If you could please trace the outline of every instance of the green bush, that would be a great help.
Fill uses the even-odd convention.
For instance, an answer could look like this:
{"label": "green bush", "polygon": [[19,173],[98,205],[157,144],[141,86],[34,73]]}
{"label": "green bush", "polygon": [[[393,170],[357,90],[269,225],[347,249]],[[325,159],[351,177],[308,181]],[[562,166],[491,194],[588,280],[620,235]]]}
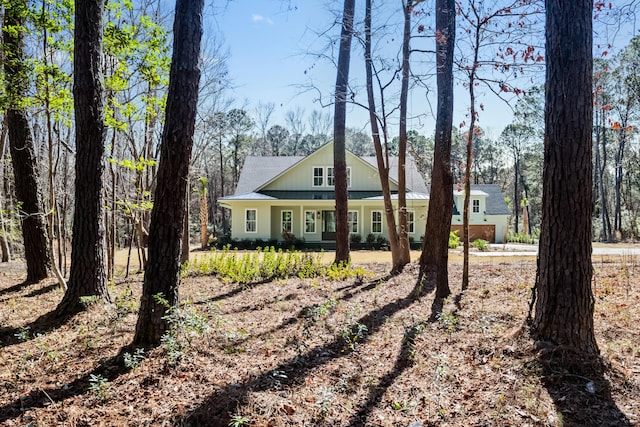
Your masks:
{"label": "green bush", "polygon": [[448,245],[449,249],[455,249],[459,246],[460,238],[458,235],[458,230],[450,231]]}
{"label": "green bush", "polygon": [[473,247],[481,251],[485,251],[488,250],[488,241],[481,239],[476,239],[472,244]]}

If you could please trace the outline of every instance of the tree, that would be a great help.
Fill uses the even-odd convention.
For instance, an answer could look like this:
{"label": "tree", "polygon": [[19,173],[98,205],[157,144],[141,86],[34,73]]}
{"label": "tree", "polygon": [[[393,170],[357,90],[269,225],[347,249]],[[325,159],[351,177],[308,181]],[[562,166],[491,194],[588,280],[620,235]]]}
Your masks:
{"label": "tree", "polygon": [[208,205],[207,201],[208,189],[208,179],[205,177],[200,177],[197,181],[197,193],[199,197],[200,201],[199,217],[200,221],[201,233],[201,249],[206,249],[208,245]]}
{"label": "tree", "polygon": [[76,132],[75,203],[72,239],[72,249],[70,273],[67,291],[56,310],[57,315],[71,314],[84,309],[79,297],[88,296],[96,296],[108,302],[109,298],[106,281],[104,229],[104,202],[102,198],[103,187],[105,134],[101,64],[102,58],[102,27],[104,2],[97,0],[77,2],[75,12],[74,61],[74,99]]}
{"label": "tree", "polygon": [[433,162],[429,206],[425,233],[420,260],[420,274],[418,282],[419,287],[426,285],[436,285],[436,298],[446,298],[450,293],[448,278],[448,242],[453,206],[453,181],[451,163],[452,128],[453,114],[453,61],[455,37],[455,0],[436,0],[436,54],[437,76],[437,108]]}
{"label": "tree", "polygon": [[[402,253],[391,196],[389,181],[389,172],[390,168],[387,120],[383,104],[381,117],[378,116],[373,87],[374,71],[372,52],[372,0],[366,0],[365,23],[365,60],[369,117],[373,140],[385,211],[385,215],[392,257],[391,274],[398,274],[409,261],[407,256]],[[380,82],[380,75],[376,72],[376,80]],[[404,170],[399,167],[399,173],[404,175]],[[382,86],[379,92],[384,93]]]}
{"label": "tree", "polygon": [[232,109],[227,113],[226,122],[226,129],[230,134],[231,138],[230,140],[232,148],[233,188],[237,184],[239,177],[244,157],[244,152],[247,148],[248,139],[247,132],[253,128],[254,123],[245,110],[241,109]]}
{"label": "tree", "polygon": [[171,307],[178,304],[178,287],[180,279],[180,256],[187,187],[186,187],[198,102],[198,89],[200,77],[199,56],[203,27],[202,20],[203,0],[176,0],[173,51],[170,72],[170,78],[161,148],[161,155],[157,178],[157,184],[151,218],[149,238],[149,257],[145,273],[139,314],[133,343],[137,345],[158,345],[168,326],[165,317],[165,307],[157,298],[162,297]]}
{"label": "tree", "polygon": [[25,26],[28,9],[26,1],[14,0],[4,8],[3,38],[5,59],[4,63],[7,98],[8,102],[6,116],[11,156],[15,179],[15,191],[18,204],[19,217],[21,222],[27,269],[26,283],[37,282],[47,277],[50,264],[43,204],[40,188],[33,136],[26,111],[29,82],[26,65],[24,36],[26,32]]}
{"label": "tree", "polygon": [[[469,274],[469,242],[470,188],[471,184],[470,171],[473,161],[473,143],[475,138],[481,136],[481,130],[476,124],[479,114],[484,108],[483,104],[476,105],[478,92],[478,86],[482,83],[486,85],[495,93],[513,93],[519,96],[523,91],[510,85],[503,80],[497,80],[493,74],[497,71],[502,73],[504,78],[514,79],[524,73],[525,65],[530,64],[535,67],[544,59],[542,55],[538,54],[534,45],[526,43],[525,37],[534,38],[526,32],[532,32],[535,22],[527,22],[529,18],[541,13],[532,0],[512,0],[507,3],[488,2],[484,0],[470,0],[466,8],[458,8],[467,35],[463,41],[472,53],[463,55],[457,67],[464,73],[469,96],[469,127],[466,140],[466,162],[464,184],[463,235],[464,252],[462,290],[468,288]],[[481,76],[482,67],[488,65],[491,71],[489,76]],[[490,51],[485,60],[486,50]]]}
{"label": "tree", "polygon": [[[505,127],[500,137],[501,142],[508,148],[513,159],[514,179],[513,208],[515,220],[514,225],[515,233],[519,233],[519,212],[522,199],[518,185],[520,181],[526,187],[523,176],[521,166],[522,159],[529,148],[531,139],[533,138],[534,130],[528,126],[517,124],[510,124]],[[525,189],[525,198],[528,198],[528,193]],[[528,233],[528,228],[522,231]]]}
{"label": "tree", "polygon": [[346,112],[351,44],[353,33],[353,24],[355,8],[355,0],[344,0],[342,23],[335,90],[334,121],[334,172],[336,215],[336,249],[335,264],[349,263],[348,199],[345,136],[346,126]]}
{"label": "tree", "polygon": [[537,339],[571,347],[579,352],[594,355],[598,353],[594,332],[593,316],[594,300],[592,292],[591,234],[592,216],[592,120],[593,116],[592,97],[592,2],[588,0],[565,1],[561,0],[546,0],[546,91],[543,188],[543,211],[537,276],[533,297],[535,313],[532,323],[532,334]]}

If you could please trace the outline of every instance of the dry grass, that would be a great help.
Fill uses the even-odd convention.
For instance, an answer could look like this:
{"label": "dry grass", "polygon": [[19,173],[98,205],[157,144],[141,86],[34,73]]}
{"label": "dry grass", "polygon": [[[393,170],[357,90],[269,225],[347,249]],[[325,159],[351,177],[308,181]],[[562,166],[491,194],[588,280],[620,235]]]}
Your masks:
{"label": "dry grass", "polygon": [[[538,349],[522,327],[535,274],[535,261],[483,259],[473,264],[470,291],[433,305],[432,293],[416,301],[409,297],[415,283],[416,265],[412,264],[399,277],[386,277],[387,264],[367,262],[364,266],[373,274],[365,280],[289,279],[241,287],[210,277],[185,277],[179,290],[189,309],[207,318],[209,329],[193,338],[176,367],[169,364],[166,348],[154,349],[134,369],[124,367],[123,356],[132,337],[141,283],[140,274],[110,284],[111,305],[97,305],[61,324],[33,321],[53,309],[63,293],[49,281],[27,287],[17,286],[23,273],[21,264],[0,265],[0,340],[0,423],[5,425],[80,426],[160,425],[226,426],[234,420],[240,425],[270,426],[407,426],[418,420],[424,425],[463,426],[630,425],[640,421],[640,311],[640,274],[633,260],[595,263],[596,329],[604,366],[573,358],[568,349]],[[461,273],[460,263],[451,262],[451,285],[457,290]]]}

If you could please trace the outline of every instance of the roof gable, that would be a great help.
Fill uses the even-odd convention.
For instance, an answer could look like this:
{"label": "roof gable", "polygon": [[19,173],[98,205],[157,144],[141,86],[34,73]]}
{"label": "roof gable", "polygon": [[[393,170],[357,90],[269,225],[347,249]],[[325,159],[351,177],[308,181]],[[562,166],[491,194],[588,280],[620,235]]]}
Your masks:
{"label": "roof gable", "polygon": [[[328,167],[333,166],[333,142],[329,142],[307,156],[247,156],[234,194],[239,195],[258,191],[277,190],[299,190],[312,189],[312,170],[313,166]],[[376,157],[359,157],[347,150],[347,163],[351,170],[352,189],[361,190],[375,190],[380,191],[380,184]],[[406,173],[407,190],[426,194],[428,189],[411,158],[408,158],[406,164]],[[390,181],[392,191],[397,190],[398,159],[393,156],[390,160]]]}

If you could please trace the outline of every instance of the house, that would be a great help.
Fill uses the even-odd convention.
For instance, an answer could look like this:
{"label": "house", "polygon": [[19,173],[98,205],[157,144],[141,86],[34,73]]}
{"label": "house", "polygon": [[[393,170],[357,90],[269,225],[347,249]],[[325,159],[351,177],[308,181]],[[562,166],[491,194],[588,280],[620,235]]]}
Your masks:
{"label": "house", "polygon": [[[235,193],[219,199],[222,206],[231,210],[231,237],[236,240],[283,240],[283,235],[294,236],[307,242],[330,245],[335,239],[336,220],[335,215],[333,160],[333,143],[327,143],[308,156],[288,156],[270,157],[250,156],[246,158]],[[360,235],[363,242],[369,235],[388,237],[376,157],[359,157],[347,151],[347,181],[349,197],[348,219],[350,233]],[[509,212],[497,185],[473,186],[471,203],[470,234],[472,238],[483,238],[492,242],[503,242],[507,232]],[[429,197],[429,190],[412,159],[407,158],[406,170],[408,234],[411,240],[419,241],[424,234]],[[464,195],[456,191],[454,195],[454,211],[452,230],[462,224],[462,210]],[[397,158],[391,158],[390,187],[394,204],[397,204]]]}

